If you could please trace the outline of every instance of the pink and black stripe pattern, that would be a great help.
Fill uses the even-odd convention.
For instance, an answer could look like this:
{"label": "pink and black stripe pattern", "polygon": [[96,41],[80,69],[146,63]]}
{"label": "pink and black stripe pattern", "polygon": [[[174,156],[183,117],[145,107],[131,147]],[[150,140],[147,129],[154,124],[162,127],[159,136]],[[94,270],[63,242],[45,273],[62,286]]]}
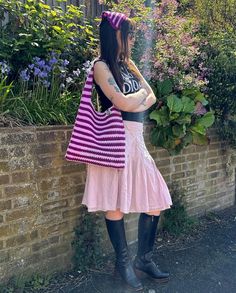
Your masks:
{"label": "pink and black stripe pattern", "polygon": [[128,18],[127,17],[125,14],[116,12],[103,11],[102,14],[102,19],[105,18],[107,18],[112,27],[116,30],[120,29],[121,23]]}
{"label": "pink and black stripe pattern", "polygon": [[115,168],[124,168],[125,164],[125,132],[121,112],[113,106],[103,113],[97,112],[94,108],[92,101],[93,75],[93,66],[88,76],[83,90],[80,104],[73,129],[71,137],[66,153],[65,158],[70,161],[80,162]]}

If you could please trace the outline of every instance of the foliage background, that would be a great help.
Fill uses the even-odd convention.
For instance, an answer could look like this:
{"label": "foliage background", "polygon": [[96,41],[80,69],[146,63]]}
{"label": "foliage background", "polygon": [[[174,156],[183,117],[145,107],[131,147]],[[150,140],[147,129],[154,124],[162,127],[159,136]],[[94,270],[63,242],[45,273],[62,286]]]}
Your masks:
{"label": "foliage background", "polygon": [[[214,0],[165,0],[153,1],[135,0],[107,1],[99,1],[106,3],[108,8],[125,13],[136,20],[137,24],[136,41],[132,56],[157,95],[159,103],[150,110],[155,111],[156,130],[162,133],[162,138],[158,138],[154,135],[154,143],[165,148],[174,153],[178,152],[189,143],[208,143],[207,134],[207,128],[212,124],[208,121],[206,126],[196,126],[196,111],[200,110],[215,113],[216,120],[215,124],[223,137],[227,139],[232,146],[236,146],[236,123],[235,78],[236,74],[235,29],[235,0],[218,1]],[[73,122],[78,106],[85,75],[91,61],[98,53],[98,25],[99,19],[86,19],[82,7],[68,5],[65,13],[58,5],[53,8],[45,4],[44,0],[8,1],[0,0],[0,19],[4,20],[6,11],[10,16],[10,21],[7,25],[0,28],[0,117],[2,125],[9,125],[9,121],[18,122],[22,124],[35,124],[39,125],[56,124],[69,124]],[[179,103],[178,99],[182,100],[187,90],[197,95],[188,96],[195,104],[195,108],[191,115],[191,123],[185,115],[185,123],[179,124],[172,118],[178,115],[183,118],[184,113],[183,108],[180,112],[170,113],[168,105],[168,101],[175,95],[175,101]],[[34,58],[38,58],[48,66],[53,53],[57,60],[54,67],[47,71],[44,67],[39,68],[41,72],[37,75],[30,71],[29,66],[36,66]],[[169,111],[166,117],[169,129],[165,129],[160,123],[160,116],[164,106]],[[201,100],[195,96],[201,96]]]}

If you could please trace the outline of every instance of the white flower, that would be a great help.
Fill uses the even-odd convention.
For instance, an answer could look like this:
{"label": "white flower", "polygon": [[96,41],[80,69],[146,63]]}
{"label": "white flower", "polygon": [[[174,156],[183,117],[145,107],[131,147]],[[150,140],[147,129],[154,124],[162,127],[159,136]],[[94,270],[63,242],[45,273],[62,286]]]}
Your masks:
{"label": "white flower", "polygon": [[68,84],[73,82],[73,79],[71,77],[67,77],[66,80],[66,81]]}

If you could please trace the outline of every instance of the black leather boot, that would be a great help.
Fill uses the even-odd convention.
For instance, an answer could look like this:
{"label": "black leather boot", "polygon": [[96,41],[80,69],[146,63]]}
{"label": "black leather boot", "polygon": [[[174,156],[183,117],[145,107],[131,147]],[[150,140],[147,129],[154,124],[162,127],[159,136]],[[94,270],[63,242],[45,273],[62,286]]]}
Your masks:
{"label": "black leather boot", "polygon": [[145,277],[149,277],[154,280],[158,282],[167,282],[169,279],[169,273],[161,271],[156,264],[152,260],[153,253],[153,249],[157,227],[159,219],[159,216],[151,216],[142,212],[140,215],[138,227],[138,250],[137,255],[134,262],[134,267],[136,275],[141,278]]}
{"label": "black leather boot", "polygon": [[111,220],[105,219],[108,232],[110,239],[116,254],[116,264],[115,268],[125,283],[132,289],[136,291],[139,291],[143,289],[143,287],[140,281],[135,274],[129,254],[126,239],[124,225],[124,221],[123,219],[119,220]]}

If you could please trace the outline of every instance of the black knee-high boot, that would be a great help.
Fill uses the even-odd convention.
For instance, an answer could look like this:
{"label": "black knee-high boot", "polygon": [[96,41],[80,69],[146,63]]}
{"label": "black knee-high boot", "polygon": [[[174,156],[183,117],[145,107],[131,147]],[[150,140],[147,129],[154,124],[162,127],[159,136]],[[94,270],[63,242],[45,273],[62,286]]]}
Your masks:
{"label": "black knee-high boot", "polygon": [[142,285],[140,281],[135,274],[129,254],[126,239],[124,225],[124,221],[123,219],[119,220],[111,220],[105,219],[108,232],[110,239],[116,254],[116,269],[119,273],[121,277],[127,285],[136,291],[142,290],[143,289]]}
{"label": "black knee-high boot", "polygon": [[138,227],[138,250],[137,255],[134,262],[134,267],[136,275],[141,278],[146,276],[150,277],[156,281],[161,282],[167,282],[169,278],[169,273],[161,271],[156,264],[152,261],[153,249],[157,227],[159,219],[159,216],[151,216],[142,212],[140,215]]}

